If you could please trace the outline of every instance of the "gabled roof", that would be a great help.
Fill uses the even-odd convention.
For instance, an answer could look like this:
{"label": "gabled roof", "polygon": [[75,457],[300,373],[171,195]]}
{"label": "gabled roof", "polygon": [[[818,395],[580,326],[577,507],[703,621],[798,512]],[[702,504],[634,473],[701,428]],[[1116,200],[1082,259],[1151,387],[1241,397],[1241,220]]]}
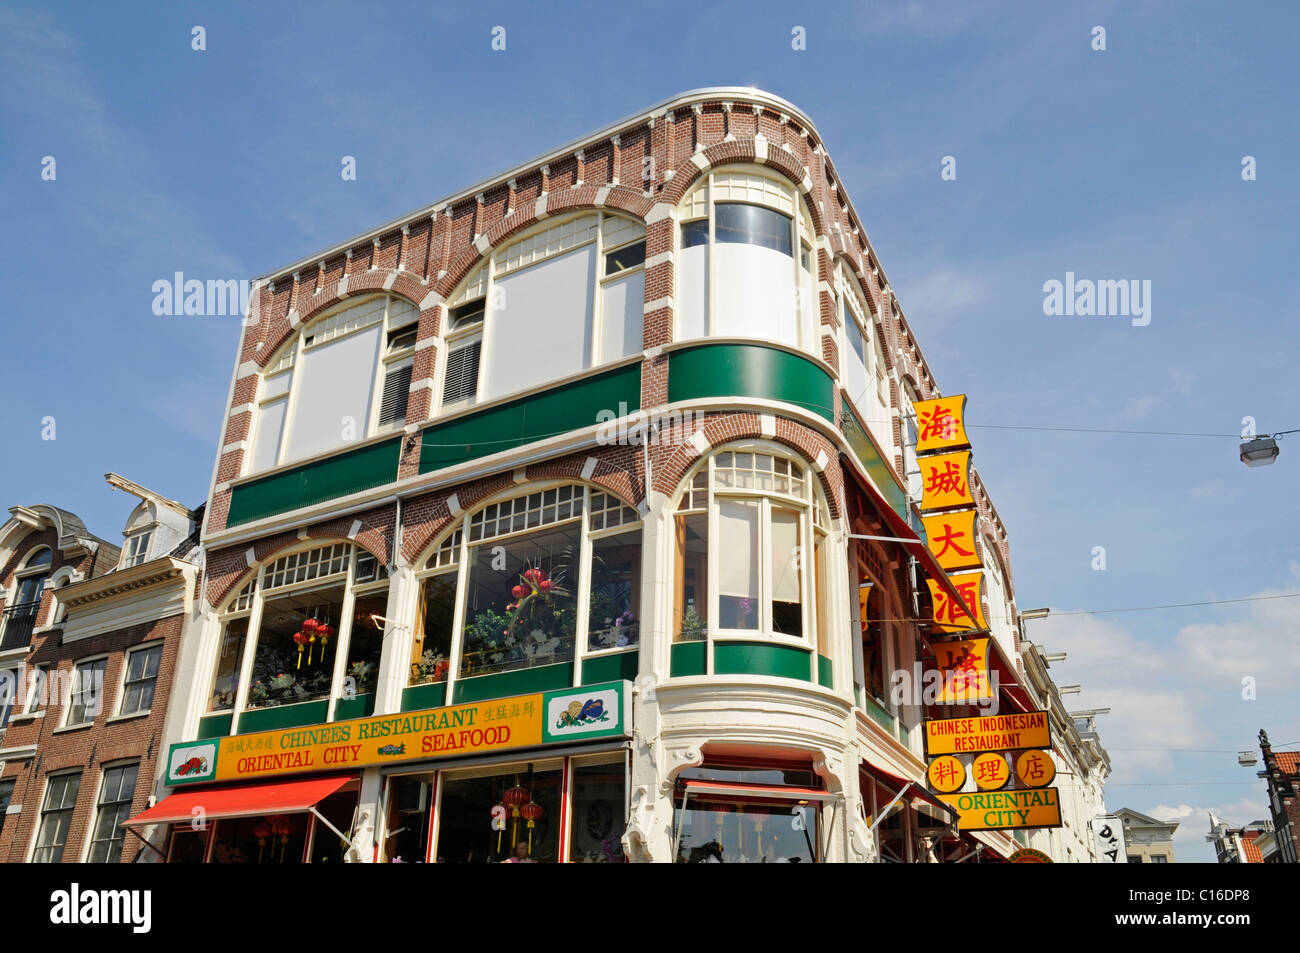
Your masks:
{"label": "gabled roof", "polygon": [[1278,767],[1285,774],[1291,775],[1296,774],[1300,774],[1300,751],[1290,752],[1274,752]]}

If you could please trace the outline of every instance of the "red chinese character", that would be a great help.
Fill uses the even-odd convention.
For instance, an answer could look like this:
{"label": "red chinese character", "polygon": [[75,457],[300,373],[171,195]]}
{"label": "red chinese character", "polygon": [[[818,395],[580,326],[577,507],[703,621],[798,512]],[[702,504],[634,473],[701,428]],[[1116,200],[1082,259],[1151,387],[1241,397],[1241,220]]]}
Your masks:
{"label": "red chinese character", "polygon": [[974,550],[968,551],[956,544],[955,539],[965,538],[966,533],[954,533],[950,524],[943,523],[944,534],[936,536],[932,542],[939,544],[944,544],[942,549],[937,552],[936,556],[941,558],[951,549],[955,550],[957,554],[964,556],[974,556]]}
{"label": "red chinese character", "polygon": [[1031,781],[1035,781],[1044,778],[1046,774],[1042,767],[1042,757],[1034,753],[1025,759],[1028,769],[1025,773],[1026,780]]}
{"label": "red chinese character", "polygon": [[949,760],[944,760],[937,763],[934,773],[934,779],[936,787],[943,787],[955,784],[957,777],[957,765],[953,762]]}
{"label": "red chinese character", "polygon": [[929,412],[923,412],[920,416],[922,426],[920,439],[924,440],[934,436],[944,440],[951,440],[956,437],[957,421],[952,415],[952,409],[937,405]]}
{"label": "red chinese character", "polygon": [[967,497],[967,490],[965,482],[961,478],[961,470],[950,460],[945,462],[944,472],[940,473],[937,466],[930,466],[930,476],[925,488],[925,492],[934,494],[950,492],[954,492],[963,497]]}
{"label": "red chinese character", "polygon": [[997,782],[1002,780],[1006,773],[1006,765],[1004,761],[1000,759],[990,759],[977,764],[977,781],[984,781]]}

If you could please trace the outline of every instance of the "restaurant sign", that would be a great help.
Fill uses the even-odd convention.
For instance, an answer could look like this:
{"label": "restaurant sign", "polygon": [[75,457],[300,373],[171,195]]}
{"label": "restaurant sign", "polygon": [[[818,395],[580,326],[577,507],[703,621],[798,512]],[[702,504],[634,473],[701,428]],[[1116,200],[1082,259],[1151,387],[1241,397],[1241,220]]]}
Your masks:
{"label": "restaurant sign", "polygon": [[166,784],[177,785],[208,781],[248,780],[288,774],[336,770],[493,752],[550,744],[629,735],[630,683],[622,681],[574,689],[566,689],[427,710],[173,744],[167,760]]}
{"label": "restaurant sign", "polygon": [[1057,788],[994,791],[980,793],[942,794],[935,795],[955,811],[958,817],[958,829],[963,831],[978,830],[1005,830],[1027,828],[1058,827],[1062,825]]}
{"label": "restaurant sign", "polygon": [[1046,710],[992,716],[929,720],[925,722],[926,748],[930,758],[941,754],[972,753],[1051,748],[1050,726]]}

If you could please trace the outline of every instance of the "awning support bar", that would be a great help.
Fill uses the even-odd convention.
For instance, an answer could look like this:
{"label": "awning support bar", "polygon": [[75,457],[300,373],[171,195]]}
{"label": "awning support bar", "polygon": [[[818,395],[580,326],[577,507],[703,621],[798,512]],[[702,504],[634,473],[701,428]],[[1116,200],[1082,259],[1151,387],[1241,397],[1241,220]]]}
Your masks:
{"label": "awning support bar", "polygon": [[913,786],[913,782],[908,781],[894,798],[877,816],[873,822],[869,825],[869,829],[874,830],[879,823],[885,818],[892,809],[904,796],[907,792]]}
{"label": "awning support bar", "polygon": [[316,818],[332,831],[345,843],[350,850],[353,846],[350,836],[344,834],[317,810],[316,806],[312,805],[309,810]]}

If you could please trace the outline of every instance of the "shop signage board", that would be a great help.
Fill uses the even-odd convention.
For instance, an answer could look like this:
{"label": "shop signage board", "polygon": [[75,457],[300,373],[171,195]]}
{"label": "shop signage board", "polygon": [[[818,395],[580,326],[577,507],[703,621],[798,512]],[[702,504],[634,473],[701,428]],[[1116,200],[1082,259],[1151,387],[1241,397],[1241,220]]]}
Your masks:
{"label": "shop signage board", "polygon": [[1091,821],[1096,847],[1098,863],[1127,863],[1127,856],[1123,836],[1123,821],[1119,815],[1100,815]]}
{"label": "shop signage board", "polygon": [[941,704],[962,704],[994,698],[988,670],[988,638],[983,638],[935,644],[936,665],[941,675],[941,683],[935,700]]}
{"label": "shop signage board", "polygon": [[942,754],[962,754],[1030,749],[1051,749],[1050,725],[1046,710],[991,716],[930,720],[925,722],[927,754],[932,757]]}
{"label": "shop signage board", "polygon": [[1012,854],[1008,859],[1008,863],[1052,863],[1051,857],[1042,852],[1032,848],[1021,848]]}
{"label": "shop signage board", "polygon": [[958,450],[969,446],[964,423],[966,395],[961,395],[917,401],[912,404],[917,417],[918,438],[916,452],[922,454],[943,450]]}
{"label": "shop signage board", "polygon": [[918,507],[923,514],[938,510],[953,509],[973,506],[974,502],[970,487],[970,466],[971,450],[938,454],[919,458],[917,463],[922,473],[922,499]]}
{"label": "shop signage board", "polygon": [[982,567],[981,545],[979,541],[977,510],[971,510],[921,516],[928,547],[934,554],[941,568],[948,572]]}
{"label": "shop signage board", "polygon": [[932,579],[927,580],[932,602],[934,627],[938,633],[951,633],[974,629],[984,630],[988,628],[983,608],[985,592],[983,572],[978,571],[951,575],[950,580],[962,598],[964,605],[956,604],[939,583]]}
{"label": "shop signage board", "polygon": [[978,830],[1006,830],[1026,828],[1058,827],[1062,825],[1057,788],[1030,789],[954,794],[937,794],[938,798],[954,810],[958,817],[958,829],[963,831]]}
{"label": "shop signage board", "polygon": [[174,744],[168,753],[166,783],[172,785],[211,781],[251,780],[269,777],[399,763],[629,735],[630,682],[618,681],[599,685],[524,695],[435,709]]}
{"label": "shop signage board", "polygon": [[1022,784],[1028,787],[1044,787],[1051,784],[1056,775],[1055,764],[1049,751],[1028,750],[1021,753],[1016,760],[1016,773]]}

